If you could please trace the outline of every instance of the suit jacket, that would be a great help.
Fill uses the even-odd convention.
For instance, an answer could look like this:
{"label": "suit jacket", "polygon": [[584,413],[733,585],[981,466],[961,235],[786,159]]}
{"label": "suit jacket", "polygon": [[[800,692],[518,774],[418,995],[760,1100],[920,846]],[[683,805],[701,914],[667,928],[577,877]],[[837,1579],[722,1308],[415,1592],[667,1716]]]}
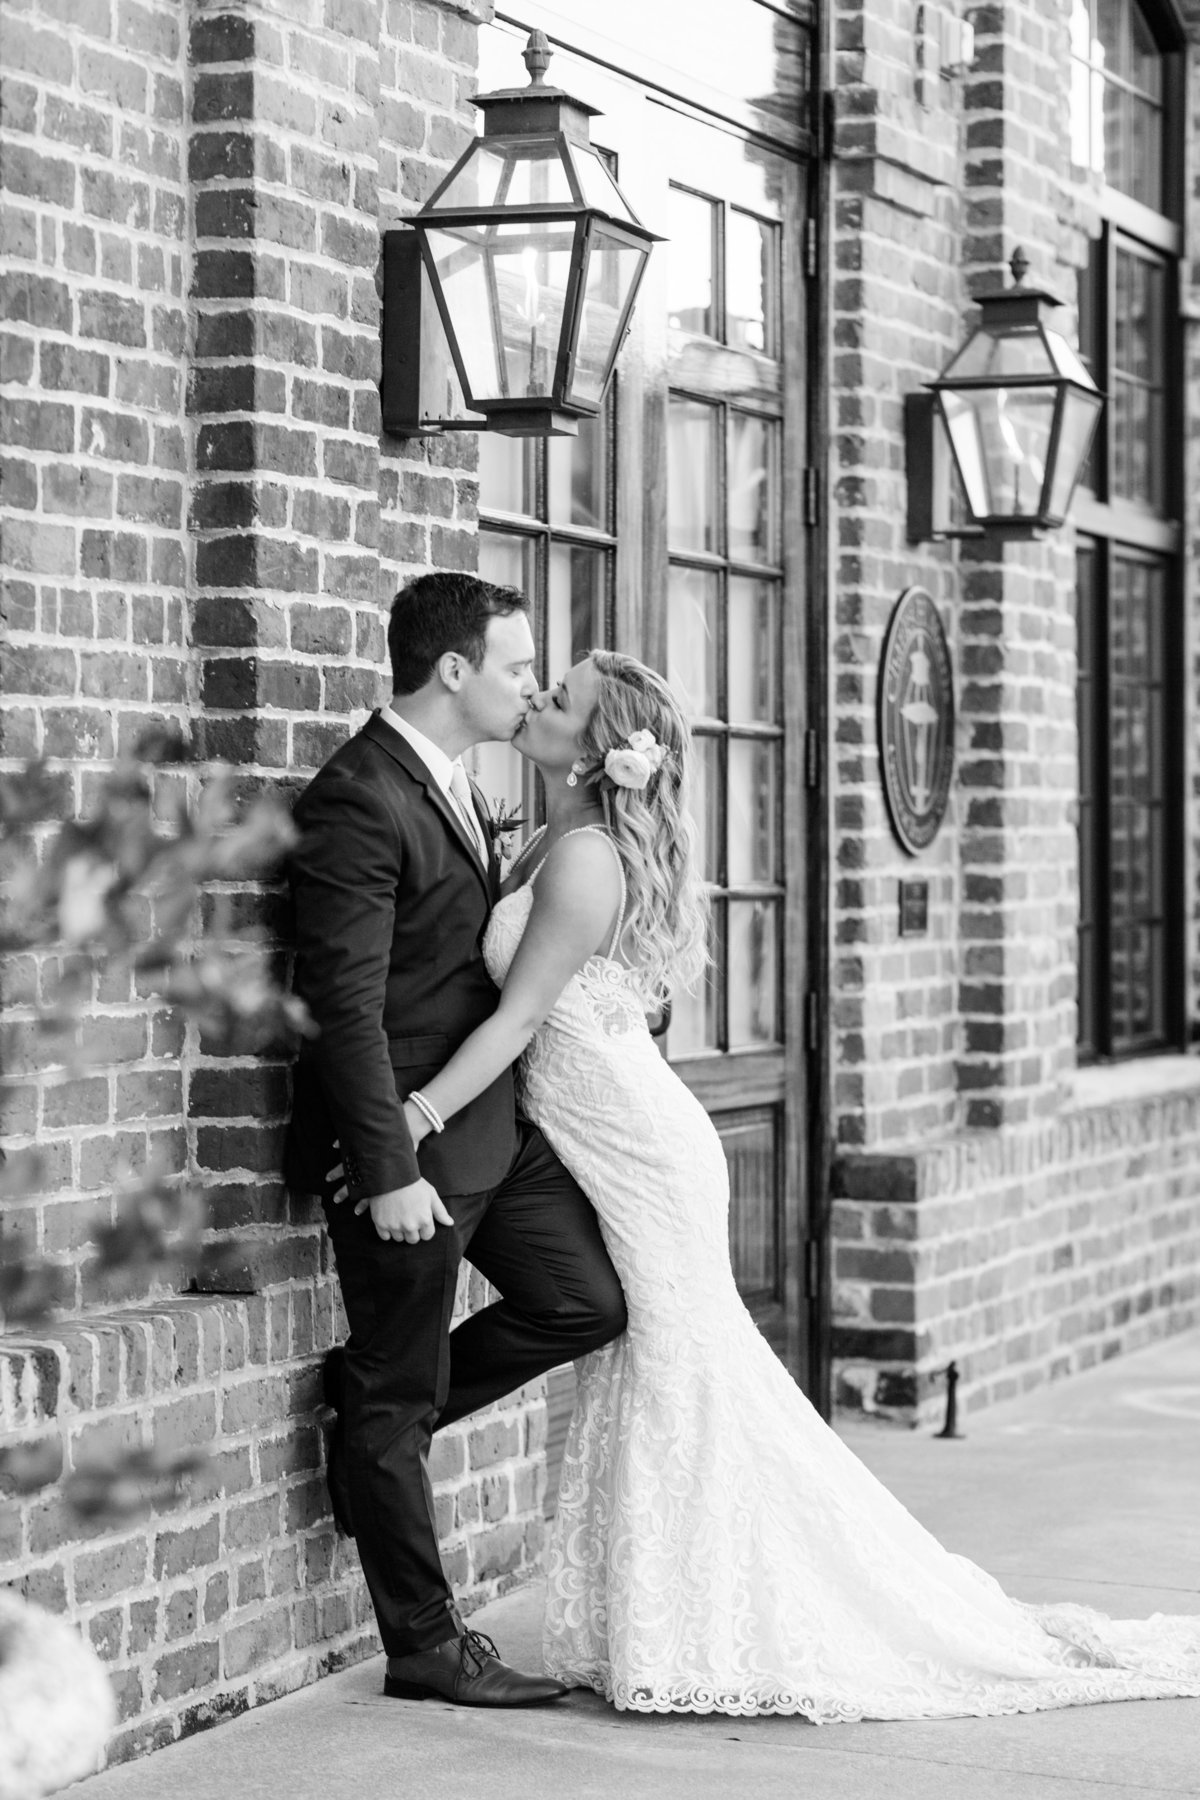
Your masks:
{"label": "suit jacket", "polygon": [[[320,1035],[303,1046],[294,1071],[293,1109],[285,1150],[284,1175],[289,1186],[309,1193],[324,1190],[327,1170],[341,1159],[353,1196],[387,1192],[424,1176],[447,1195],[481,1192],[498,1184],[515,1155],[514,1084],[509,1070],[421,1145],[420,1167],[402,1111],[403,1098],[439,1070],[462,1041],[495,1010],[499,997],[482,961],[482,935],[500,883],[494,848],[486,870],[454,809],[409,743],[374,714],[361,731],[334,754],[300,796],[294,816],[302,836],[289,861],[296,953],[294,987],[312,1012]],[[487,842],[487,816],[475,795]]]}

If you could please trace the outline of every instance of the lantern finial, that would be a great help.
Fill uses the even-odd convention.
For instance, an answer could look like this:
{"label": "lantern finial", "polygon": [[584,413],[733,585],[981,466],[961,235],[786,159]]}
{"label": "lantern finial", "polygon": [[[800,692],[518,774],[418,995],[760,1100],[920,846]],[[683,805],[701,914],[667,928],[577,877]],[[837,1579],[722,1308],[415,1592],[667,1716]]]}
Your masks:
{"label": "lantern finial", "polygon": [[546,35],[541,29],[533,29],[530,34],[527,44],[522,54],[522,58],[529,74],[531,87],[540,89],[544,84],[543,78],[551,60],[551,53]]}
{"label": "lantern finial", "polygon": [[1009,264],[1015,286],[1021,286],[1030,266],[1028,257],[1022,246],[1017,246],[1014,251]]}

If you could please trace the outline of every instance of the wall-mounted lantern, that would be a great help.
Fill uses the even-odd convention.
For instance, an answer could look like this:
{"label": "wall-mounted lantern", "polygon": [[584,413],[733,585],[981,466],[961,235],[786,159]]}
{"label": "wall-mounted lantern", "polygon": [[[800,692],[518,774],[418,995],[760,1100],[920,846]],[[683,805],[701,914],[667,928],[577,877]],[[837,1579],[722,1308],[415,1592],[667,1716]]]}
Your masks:
{"label": "wall-mounted lantern", "polygon": [[[407,436],[456,426],[517,436],[574,435],[578,419],[598,413],[629,325],[635,297],[656,235],[643,227],[589,138],[589,120],[598,110],[542,83],[550,58],[545,34],[534,30],[524,53],[530,86],[478,96],[485,127],[405,231],[385,233],[382,403],[384,429]],[[482,418],[456,421],[425,416],[420,394],[421,274],[423,265],[467,406]]]}
{"label": "wall-mounted lantern", "polygon": [[[916,543],[932,537],[992,532],[1005,537],[1034,537],[1063,524],[1105,400],[1078,356],[1062,335],[1046,324],[1047,312],[1061,302],[1048,291],[1023,286],[1028,260],[1019,248],[1010,262],[1015,286],[977,296],[982,315],[971,337],[924,395],[910,395],[906,403],[906,460],[909,484],[909,539]],[[957,472],[970,518],[964,529],[949,524],[947,449]]]}

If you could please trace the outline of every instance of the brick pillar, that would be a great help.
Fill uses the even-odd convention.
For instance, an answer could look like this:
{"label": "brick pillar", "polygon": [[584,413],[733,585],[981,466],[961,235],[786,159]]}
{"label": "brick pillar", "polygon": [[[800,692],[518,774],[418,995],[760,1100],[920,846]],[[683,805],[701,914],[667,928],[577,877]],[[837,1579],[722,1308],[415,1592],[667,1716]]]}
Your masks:
{"label": "brick pillar", "polygon": [[[0,367],[4,384],[2,490],[3,653],[0,657],[0,755],[10,768],[37,754],[70,776],[74,803],[87,807],[98,769],[157,722],[186,726],[190,688],[184,601],[187,567],[182,359],[186,348],[185,66],[178,7],[169,0],[4,1],[0,13],[3,64]],[[97,1204],[102,1213],[122,1168],[141,1168],[151,1154],[170,1169],[184,1162],[179,1021],[110,974],[82,1031],[89,1068],[80,1076],[58,1067],[32,1028],[32,1004],[53,992],[55,958],[8,958],[1,978],[0,1125],[10,1152],[36,1144],[44,1160],[44,1193],[3,1211],[4,1240],[59,1260],[69,1272],[68,1294],[77,1306],[104,1304],[113,1290],[87,1250]]]}
{"label": "brick pillar", "polygon": [[[192,509],[196,567],[190,629],[199,661],[200,731],[204,754],[238,763],[245,791],[301,784],[380,697],[383,638],[378,550],[379,305],[376,291],[379,7],[374,0],[328,0],[315,18],[306,6],[199,5],[193,16],[190,169],[193,186],[195,355],[187,397],[196,478]],[[288,1099],[283,1068],[253,1057],[216,1058],[202,1053],[188,1081],[193,1158],[212,1198],[215,1225],[236,1238],[244,1285],[309,1274],[322,1254],[313,1219],[302,1233],[280,1233],[279,1155]]]}
{"label": "brick pillar", "polygon": [[[962,553],[960,786],[965,794],[960,835],[961,888],[959,1005],[964,1025],[957,1074],[965,1126],[991,1128],[1050,1115],[1059,1105],[1061,1076],[1074,1064],[1078,878],[1073,804],[1077,790],[1073,541],[1068,530],[1038,543],[964,545]],[[1011,282],[1006,262],[1019,243],[1030,258],[1029,284],[1048,286],[1066,301],[1062,328],[1070,330],[1078,267],[1086,258],[1086,238],[1073,209],[1069,176],[1069,120],[1061,99],[1069,49],[1067,0],[1017,0],[977,15],[980,34],[976,64],[965,90],[967,212],[962,259],[973,291]]]}
{"label": "brick pillar", "polygon": [[[380,124],[379,213],[381,230],[401,225],[425,201],[475,134],[477,113],[471,101],[476,85],[478,23],[491,12],[489,0],[461,0],[461,4],[435,5],[396,0],[385,8],[380,44]],[[478,439],[474,432],[450,432],[438,437],[382,440],[380,467],[380,553],[387,595],[425,567],[475,570],[478,562]]]}
{"label": "brick pillar", "polygon": [[[877,678],[887,623],[902,591],[915,583],[928,589],[937,604],[955,654],[958,584],[954,546],[907,544],[903,400],[944,366],[958,340],[965,301],[958,263],[958,95],[949,84],[921,79],[909,16],[901,10],[848,0],[836,14],[830,487],[832,584],[831,701],[833,720],[831,1014],[836,1142],[849,1151],[912,1142],[953,1129],[957,1104],[954,1070],[957,883],[957,795],[934,844],[915,863],[896,841],[885,811],[876,727]],[[916,874],[930,882],[929,929],[923,938],[899,938],[898,881]]]}

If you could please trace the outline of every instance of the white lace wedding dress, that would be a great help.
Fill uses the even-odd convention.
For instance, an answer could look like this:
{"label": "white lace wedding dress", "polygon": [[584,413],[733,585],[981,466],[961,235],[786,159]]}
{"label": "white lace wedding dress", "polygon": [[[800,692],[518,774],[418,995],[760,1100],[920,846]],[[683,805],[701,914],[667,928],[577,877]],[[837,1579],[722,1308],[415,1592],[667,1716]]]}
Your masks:
{"label": "white lace wedding dress", "polygon": [[[593,1202],[629,1305],[627,1334],[582,1361],[548,1560],[545,1668],[569,1685],[591,1687],[622,1709],[804,1715],[816,1722],[1008,1714],[1109,1700],[1200,1695],[1200,1618],[1158,1615],[1146,1621],[1115,1621],[1077,1605],[1031,1606],[1012,1601],[986,1572],[942,1547],[860,1463],[812,1408],[755,1328],[735,1289],[727,1248],[728,1176],[720,1142],[705,1112],[660,1056],[624,965],[598,954],[569,983],[524,1056],[524,1106]],[[532,881],[501,899],[492,913],[484,948],[492,978],[502,985],[531,911]]]}

